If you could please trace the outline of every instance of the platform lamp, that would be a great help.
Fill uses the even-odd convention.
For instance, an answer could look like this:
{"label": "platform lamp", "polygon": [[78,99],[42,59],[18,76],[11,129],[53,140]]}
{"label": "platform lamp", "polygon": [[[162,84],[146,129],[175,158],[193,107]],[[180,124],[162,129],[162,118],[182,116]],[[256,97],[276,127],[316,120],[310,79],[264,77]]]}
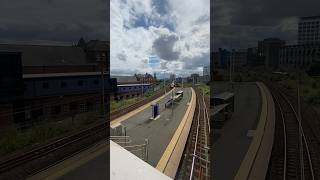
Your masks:
{"label": "platform lamp", "polygon": [[102,104],[102,116],[105,117],[105,95],[104,78],[104,74],[105,64],[106,58],[105,53],[98,53],[96,56],[98,62],[100,62],[101,74],[101,83],[102,89],[100,90],[102,90],[101,94],[102,94],[101,96],[102,100],[101,98]]}

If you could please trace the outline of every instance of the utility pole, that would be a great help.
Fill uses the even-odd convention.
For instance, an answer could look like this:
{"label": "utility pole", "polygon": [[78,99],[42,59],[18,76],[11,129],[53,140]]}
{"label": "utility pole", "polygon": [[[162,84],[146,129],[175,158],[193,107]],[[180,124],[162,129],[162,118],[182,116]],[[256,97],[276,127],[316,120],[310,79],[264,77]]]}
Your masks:
{"label": "utility pole", "polygon": [[104,102],[105,98],[104,81],[104,75],[105,55],[103,52],[100,57],[100,55],[97,55],[97,58],[99,62],[100,60],[101,68],[101,79],[102,83],[101,81],[102,89],[102,97],[101,95],[102,99],[102,116],[105,117],[105,100]]}
{"label": "utility pole", "polygon": [[143,97],[143,93],[144,95],[143,90],[143,75],[141,75],[141,81],[140,79],[141,85],[141,97]]}
{"label": "utility pole", "polygon": [[166,95],[166,93],[165,80],[165,73],[164,71],[164,75],[163,79],[164,77],[163,81],[164,89]]}
{"label": "utility pole", "polygon": [[182,90],[183,88],[183,76],[182,78]]}

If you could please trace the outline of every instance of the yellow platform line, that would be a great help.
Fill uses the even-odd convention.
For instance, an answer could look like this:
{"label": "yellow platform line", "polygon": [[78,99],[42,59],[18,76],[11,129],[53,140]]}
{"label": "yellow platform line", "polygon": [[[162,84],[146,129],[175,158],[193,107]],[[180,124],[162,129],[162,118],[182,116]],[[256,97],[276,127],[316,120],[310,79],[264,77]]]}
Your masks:
{"label": "yellow platform line", "polygon": [[157,164],[156,169],[157,169],[162,172],[164,172],[169,160],[174,149],[178,141],[182,131],[185,125],[192,107],[195,104],[196,98],[194,90],[191,87],[192,93],[192,97],[186,112],[174,134],[170,142],[167,146],[165,150]]}
{"label": "yellow platform line", "polygon": [[260,147],[264,134],[267,120],[268,107],[268,103],[265,86],[261,83],[258,82],[256,83],[260,90],[262,99],[262,106],[259,120],[255,133],[254,137],[244,158],[241,164],[235,177],[234,176],[234,180],[247,180],[249,177],[250,172],[258,151]]}
{"label": "yellow platform line", "polygon": [[110,122],[110,127],[112,127],[124,121],[138,113],[142,111],[151,106],[151,104],[159,101],[165,97],[172,92],[175,88],[172,89],[168,92],[162,96],[142,106],[132,111],[131,111],[128,113],[115,119]]}

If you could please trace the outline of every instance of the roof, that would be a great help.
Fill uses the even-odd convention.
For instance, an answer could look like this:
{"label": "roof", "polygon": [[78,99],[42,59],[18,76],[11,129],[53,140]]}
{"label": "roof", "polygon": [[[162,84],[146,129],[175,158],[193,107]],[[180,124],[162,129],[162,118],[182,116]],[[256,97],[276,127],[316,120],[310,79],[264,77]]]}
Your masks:
{"label": "roof", "polygon": [[[56,73],[40,74],[24,74],[23,77],[25,79],[32,78],[36,78],[53,77],[64,77],[81,76],[92,76],[101,75],[101,72],[77,72],[73,73]],[[105,74],[107,74],[106,72]]]}
{"label": "roof", "polygon": [[176,94],[180,94],[184,92],[181,90],[180,90],[176,92]]}
{"label": "roof", "polygon": [[320,16],[308,16],[306,17],[300,17],[301,20],[305,20],[316,19],[320,19]]}
{"label": "roof", "polygon": [[224,92],[220,93],[214,96],[213,98],[216,99],[221,99],[226,100],[234,96],[234,93],[228,92]]}
{"label": "roof", "polygon": [[100,51],[108,51],[109,49],[109,43],[106,41],[95,40],[91,40],[86,44],[86,48],[87,50]]}
{"label": "roof", "polygon": [[112,76],[110,77],[115,78],[117,79],[117,83],[119,84],[124,83],[133,83],[138,82],[136,77],[134,76]]}
{"label": "roof", "polygon": [[221,104],[213,107],[213,109],[211,113],[211,117],[212,116],[218,113],[222,110],[227,106],[230,104],[227,103],[225,104]]}
{"label": "roof", "polygon": [[122,180],[126,179],[135,180],[147,179],[158,180],[172,180],[172,179],[159,171],[147,163],[131,153],[119,145],[114,142],[110,140],[110,179],[117,180]]}
{"label": "roof", "polygon": [[118,87],[131,86],[143,86],[141,85],[145,86],[149,86],[151,84],[120,84],[122,85],[117,85]]}
{"label": "roof", "polygon": [[59,46],[37,45],[26,45],[6,44],[0,44],[0,52],[21,52],[22,56],[22,66],[42,66],[65,65],[86,65],[86,56],[84,51],[81,47],[67,46]]}

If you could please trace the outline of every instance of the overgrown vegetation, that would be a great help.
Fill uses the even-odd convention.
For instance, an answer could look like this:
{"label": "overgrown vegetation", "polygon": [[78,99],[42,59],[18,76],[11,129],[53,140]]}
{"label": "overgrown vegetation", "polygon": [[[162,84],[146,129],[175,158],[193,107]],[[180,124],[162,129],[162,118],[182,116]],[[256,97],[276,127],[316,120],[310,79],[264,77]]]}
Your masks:
{"label": "overgrown vegetation", "polygon": [[60,121],[50,122],[41,121],[35,124],[31,127],[27,129],[21,130],[15,127],[12,127],[2,131],[0,139],[0,155],[2,156],[22,149],[29,148],[30,146],[44,143],[51,139],[58,137],[86,128],[90,124],[97,121],[99,118],[99,113],[95,111],[93,112],[88,112],[75,115],[73,118],[70,117]]}
{"label": "overgrown vegetation", "polygon": [[141,97],[137,97],[133,98],[120,100],[112,100],[110,106],[111,112],[118,109],[125,107],[126,107],[139,101],[139,100],[143,100],[142,99]]}

